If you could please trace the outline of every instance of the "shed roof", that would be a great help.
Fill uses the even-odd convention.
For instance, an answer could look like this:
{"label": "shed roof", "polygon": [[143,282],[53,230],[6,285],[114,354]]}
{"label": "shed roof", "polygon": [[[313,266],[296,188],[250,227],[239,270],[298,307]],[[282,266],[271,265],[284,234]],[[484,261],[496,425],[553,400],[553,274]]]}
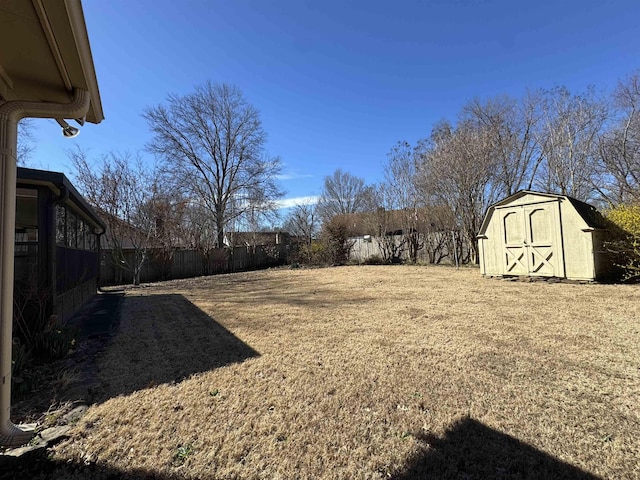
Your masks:
{"label": "shed roof", "polygon": [[568,201],[584,221],[587,228],[598,229],[604,229],[608,227],[607,221],[596,208],[589,204],[569,196],[565,195],[527,190],[521,190],[512,195],[505,198],[489,206],[478,234],[479,236],[485,233],[492,215],[496,208],[508,205],[520,198],[527,195],[533,195],[541,197],[546,197],[550,199],[558,199]]}

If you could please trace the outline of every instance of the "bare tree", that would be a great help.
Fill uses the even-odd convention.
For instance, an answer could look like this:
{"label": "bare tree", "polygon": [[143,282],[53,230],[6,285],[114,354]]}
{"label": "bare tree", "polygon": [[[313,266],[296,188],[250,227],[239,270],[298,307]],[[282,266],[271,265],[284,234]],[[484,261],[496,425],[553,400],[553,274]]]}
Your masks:
{"label": "bare tree", "polygon": [[429,216],[428,221],[423,230],[423,250],[429,263],[438,264],[446,257],[453,254],[452,250],[447,248],[451,237],[451,232],[455,230],[455,221],[452,211],[447,207],[428,206],[425,210]]}
{"label": "bare tree", "polygon": [[584,95],[572,95],[565,87],[560,87],[544,92],[541,107],[541,127],[538,134],[544,160],[541,166],[541,177],[538,182],[538,186],[545,190],[571,196],[585,201],[591,199],[595,193],[594,178],[597,171],[597,140],[607,116],[605,104],[596,94],[594,88],[589,88]]}
{"label": "bare tree", "polygon": [[[148,257],[157,224],[157,218],[153,208],[153,193],[156,189],[153,176],[148,173],[148,167],[142,163],[141,159],[130,154],[118,154],[111,152],[92,164],[84,151],[78,149],[68,152],[76,171],[75,180],[86,199],[95,207],[107,226],[105,234],[109,258],[115,267],[130,271],[133,276],[133,284],[139,284],[142,268]],[[131,250],[132,256],[126,253]]]}
{"label": "bare tree", "polygon": [[540,114],[539,109],[540,98],[538,94],[527,93],[521,100],[506,96],[500,96],[483,101],[475,99],[468,103],[463,109],[463,119],[472,122],[478,128],[484,129],[488,135],[492,155],[496,162],[493,182],[500,195],[509,196],[524,188],[531,188],[536,171],[541,159],[541,151],[538,137],[536,133],[539,123]]}
{"label": "bare tree", "polygon": [[460,228],[470,246],[471,261],[477,262],[478,257],[476,236],[486,209],[498,199],[492,180],[496,167],[492,152],[491,138],[485,129],[479,129],[471,123],[462,122],[454,129],[445,122],[438,125],[432,134],[429,147],[422,156],[418,171],[420,193],[426,205],[435,205],[448,206],[454,214],[457,224],[456,228]]}
{"label": "bare tree", "polygon": [[26,165],[30,156],[34,150],[33,139],[34,141],[32,119],[22,119],[18,124],[18,145],[16,154],[17,164],[22,166]]}
{"label": "bare tree", "polygon": [[184,96],[170,95],[166,104],[148,108],[143,113],[153,134],[153,138],[147,148],[165,160],[167,170],[173,174],[178,184],[195,196],[205,207],[212,217],[216,228],[217,245],[222,247],[226,228],[229,224],[249,212],[266,211],[274,208],[273,200],[283,196],[275,178],[281,171],[280,159],[266,157],[264,153],[265,135],[258,111],[248,103],[238,88],[231,85],[208,83],[195,88],[195,92]]}
{"label": "bare tree", "polygon": [[264,192],[260,191],[256,191],[252,197],[248,199],[248,205],[242,218],[242,225],[245,231],[252,232],[252,244],[255,254],[256,242],[256,233],[261,230],[265,229],[268,225],[272,225],[280,219],[280,215],[274,199],[264,197]]}
{"label": "bare tree", "polygon": [[151,186],[152,190],[150,197],[141,208],[155,224],[152,230],[151,243],[154,261],[162,267],[161,276],[167,279],[170,275],[170,269],[175,251],[179,248],[184,248],[187,244],[187,235],[185,221],[189,201],[178,192],[165,190],[162,180],[154,180]]}
{"label": "bare tree", "polygon": [[318,249],[314,250],[313,246],[314,239],[317,239],[319,234],[319,221],[317,211],[316,204],[309,202],[297,204],[290,210],[285,219],[283,229],[295,237],[293,255],[291,258],[303,263],[311,263],[319,260],[316,254]]}
{"label": "bare tree", "polygon": [[409,260],[414,263],[417,261],[418,252],[424,247],[423,238],[420,234],[424,223],[421,217],[425,214],[417,186],[417,167],[419,159],[423,155],[424,144],[419,143],[417,147],[412,147],[406,142],[400,142],[389,152],[387,162],[384,167],[386,204],[384,208],[397,211],[400,222],[400,227],[402,231],[403,243],[407,248]]}
{"label": "bare tree", "polygon": [[318,234],[318,220],[316,210],[316,205],[309,203],[301,203],[294,206],[286,217],[284,229],[293,235],[304,238],[304,240],[307,245],[311,245],[312,240]]}
{"label": "bare tree", "polygon": [[352,213],[358,213],[366,210],[366,205],[368,189],[365,185],[364,179],[338,169],[331,175],[324,178],[324,187],[317,206],[318,212],[323,222],[327,222],[336,215],[342,215]]}
{"label": "bare tree", "polygon": [[215,222],[207,208],[206,208],[196,201],[189,201],[186,205],[182,222],[186,248],[198,250],[203,255],[203,265],[205,274],[209,274],[210,261],[216,253],[217,233]]}
{"label": "bare tree", "polygon": [[407,239],[403,234],[403,212],[394,209],[397,200],[394,189],[386,181],[371,187],[367,200],[370,205],[367,212],[362,214],[363,223],[367,231],[372,233],[377,244],[383,261],[387,263],[399,263],[402,259],[407,248]]}
{"label": "bare tree", "polygon": [[598,189],[602,196],[611,204],[631,202],[640,202],[640,71],[637,71],[619,83],[613,94],[613,106],[616,115],[612,126],[601,135],[599,142],[599,150],[602,169],[602,180],[599,184]]}

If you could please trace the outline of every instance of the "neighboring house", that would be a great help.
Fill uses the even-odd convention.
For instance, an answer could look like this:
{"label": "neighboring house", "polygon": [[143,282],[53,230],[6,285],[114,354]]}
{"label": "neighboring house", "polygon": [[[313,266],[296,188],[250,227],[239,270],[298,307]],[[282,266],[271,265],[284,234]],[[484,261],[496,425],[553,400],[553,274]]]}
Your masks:
{"label": "neighboring house", "polygon": [[606,221],[592,206],[568,196],[530,191],[520,191],[489,207],[478,234],[481,274],[489,276],[533,276],[556,277],[580,280],[593,280],[606,278],[615,275],[616,268],[602,245],[611,234]]}
{"label": "neighboring house", "polygon": [[45,309],[37,313],[48,317],[55,315],[60,321],[67,318],[96,293],[98,278],[99,237],[105,230],[104,224],[70,182],[63,173],[23,168],[17,168],[17,182],[14,262],[15,267],[14,295],[17,303],[37,300],[43,303],[37,308]]}
{"label": "neighboring house", "polygon": [[[133,250],[135,247],[135,239],[146,235],[146,233],[137,228],[97,207],[94,207],[94,211],[106,226],[104,235],[101,236],[101,250],[106,251],[115,248],[126,250]],[[114,233],[114,225],[116,230]]]}
{"label": "neighboring house", "polygon": [[241,232],[225,233],[224,241],[224,245],[228,247],[232,245],[237,246],[244,246],[248,247],[261,246],[273,246],[280,245],[289,246],[292,242],[291,236],[288,232],[278,231],[261,231],[257,232]]}

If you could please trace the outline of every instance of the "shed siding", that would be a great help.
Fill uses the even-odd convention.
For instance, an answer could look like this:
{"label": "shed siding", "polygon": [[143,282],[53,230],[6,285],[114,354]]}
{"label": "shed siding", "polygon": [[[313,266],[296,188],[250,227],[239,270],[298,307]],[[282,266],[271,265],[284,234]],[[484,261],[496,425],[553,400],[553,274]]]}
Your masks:
{"label": "shed siding", "polygon": [[593,252],[592,234],[584,220],[575,209],[568,201],[561,201],[561,225],[563,233],[563,248],[565,252],[565,259],[566,277],[570,279],[583,280],[590,280],[595,279],[595,274]]}
{"label": "shed siding", "polygon": [[502,275],[503,271],[501,261],[501,254],[499,248],[495,248],[495,244],[500,241],[501,237],[500,226],[500,222],[491,220],[485,233],[486,238],[480,238],[479,240],[480,262],[481,272],[486,275],[495,276]]}

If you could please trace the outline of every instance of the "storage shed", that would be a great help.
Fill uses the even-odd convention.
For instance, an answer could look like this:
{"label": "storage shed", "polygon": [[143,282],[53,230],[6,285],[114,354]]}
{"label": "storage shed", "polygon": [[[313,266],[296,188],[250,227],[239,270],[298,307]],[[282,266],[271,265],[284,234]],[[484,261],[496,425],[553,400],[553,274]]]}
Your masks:
{"label": "storage shed", "polygon": [[608,278],[615,273],[615,266],[601,246],[609,233],[605,220],[594,207],[568,196],[530,191],[520,191],[489,207],[478,234],[481,274],[489,276],[535,276],[556,277],[580,280],[592,280]]}

